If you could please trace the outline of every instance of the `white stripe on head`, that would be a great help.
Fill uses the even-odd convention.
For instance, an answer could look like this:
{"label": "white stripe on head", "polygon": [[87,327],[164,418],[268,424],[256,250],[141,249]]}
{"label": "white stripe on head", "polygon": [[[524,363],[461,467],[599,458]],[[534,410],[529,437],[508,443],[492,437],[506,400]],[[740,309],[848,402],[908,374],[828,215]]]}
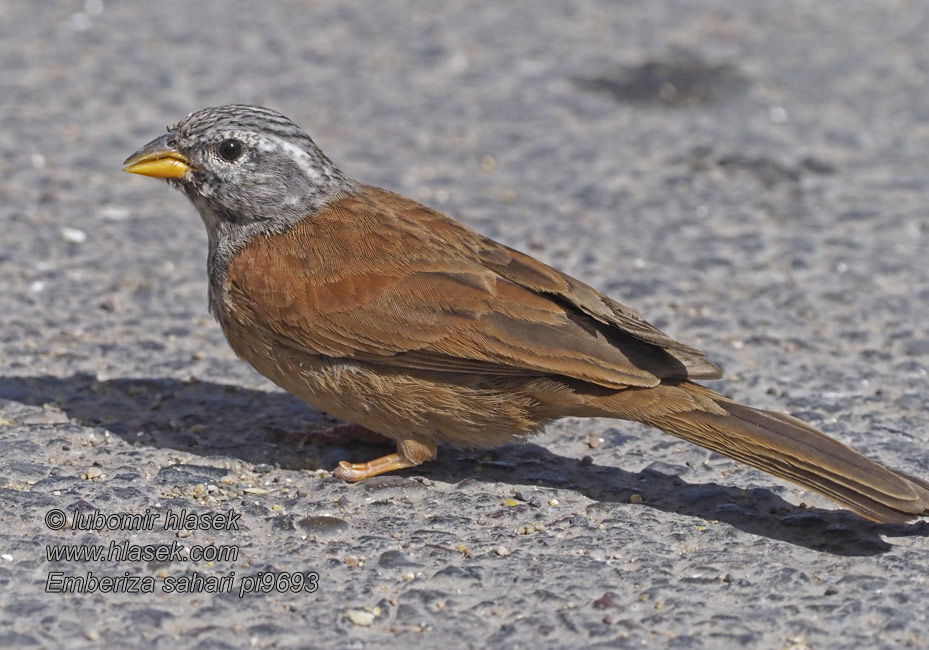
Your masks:
{"label": "white stripe on head", "polygon": [[310,154],[304,149],[285,139],[274,134],[266,133],[262,135],[272,144],[262,148],[268,151],[272,151],[276,150],[284,153],[294,161],[298,167],[310,181],[319,182],[324,180],[323,172],[318,168],[322,162],[319,158]]}

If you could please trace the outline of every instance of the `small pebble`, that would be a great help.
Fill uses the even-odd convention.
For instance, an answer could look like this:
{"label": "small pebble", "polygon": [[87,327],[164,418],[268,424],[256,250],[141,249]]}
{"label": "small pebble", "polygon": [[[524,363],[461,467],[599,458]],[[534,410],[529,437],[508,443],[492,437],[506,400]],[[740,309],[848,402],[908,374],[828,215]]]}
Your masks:
{"label": "small pebble", "polygon": [[494,551],[498,556],[504,557],[509,555],[510,553],[509,549],[502,545],[495,548]]}
{"label": "small pebble", "polygon": [[594,609],[605,609],[619,605],[616,603],[617,593],[610,591],[606,591],[601,597],[593,601],[592,605]]}
{"label": "small pebble", "polygon": [[605,439],[594,433],[588,433],[587,440],[587,444],[589,448],[595,449],[599,447],[603,444],[604,440]]}
{"label": "small pebble", "polygon": [[81,244],[85,242],[87,238],[87,234],[82,230],[76,228],[64,227],[59,231],[62,238],[69,243],[77,244]]}
{"label": "small pebble", "polygon": [[358,626],[368,627],[372,624],[375,618],[373,613],[362,610],[347,610],[346,615],[351,622]]}

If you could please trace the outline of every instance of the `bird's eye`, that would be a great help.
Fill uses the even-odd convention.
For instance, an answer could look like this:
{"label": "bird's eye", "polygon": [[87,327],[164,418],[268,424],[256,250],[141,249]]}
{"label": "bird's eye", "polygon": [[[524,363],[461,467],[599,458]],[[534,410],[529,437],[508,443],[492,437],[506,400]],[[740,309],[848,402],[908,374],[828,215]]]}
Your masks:
{"label": "bird's eye", "polygon": [[232,162],[239,158],[243,151],[243,145],[239,140],[233,139],[228,139],[219,144],[218,150],[219,156],[224,160],[228,162]]}

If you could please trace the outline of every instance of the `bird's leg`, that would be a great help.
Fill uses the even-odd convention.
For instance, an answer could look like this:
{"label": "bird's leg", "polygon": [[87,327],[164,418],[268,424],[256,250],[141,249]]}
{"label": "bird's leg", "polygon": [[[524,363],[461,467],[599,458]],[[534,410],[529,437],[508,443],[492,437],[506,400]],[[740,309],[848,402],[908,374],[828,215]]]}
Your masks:
{"label": "bird's leg", "polygon": [[436,443],[407,439],[397,441],[397,452],[363,463],[350,463],[342,460],[334,473],[335,476],[349,482],[355,482],[385,473],[401,469],[418,466],[422,463],[435,458],[437,454]]}
{"label": "bird's leg", "polygon": [[318,435],[326,442],[345,444],[355,441],[374,444],[390,444],[395,440],[382,435],[356,424],[345,424],[333,427],[319,434]]}

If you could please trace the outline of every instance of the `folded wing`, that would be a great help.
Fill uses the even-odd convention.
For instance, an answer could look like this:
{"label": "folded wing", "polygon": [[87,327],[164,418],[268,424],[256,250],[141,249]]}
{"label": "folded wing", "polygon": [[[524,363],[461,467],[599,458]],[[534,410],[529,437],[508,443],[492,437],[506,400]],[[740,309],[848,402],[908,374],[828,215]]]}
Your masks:
{"label": "folded wing", "polygon": [[484,237],[450,219],[415,202],[376,188],[363,187],[357,195],[346,197],[296,225],[288,235],[255,239],[227,268],[228,294],[245,318],[253,319],[280,343],[314,354],[433,371],[509,375],[562,375],[608,387],[653,386],[667,378],[706,378],[719,376],[719,370],[698,351],[669,338],[638,315],[586,285],[535,260]]}

